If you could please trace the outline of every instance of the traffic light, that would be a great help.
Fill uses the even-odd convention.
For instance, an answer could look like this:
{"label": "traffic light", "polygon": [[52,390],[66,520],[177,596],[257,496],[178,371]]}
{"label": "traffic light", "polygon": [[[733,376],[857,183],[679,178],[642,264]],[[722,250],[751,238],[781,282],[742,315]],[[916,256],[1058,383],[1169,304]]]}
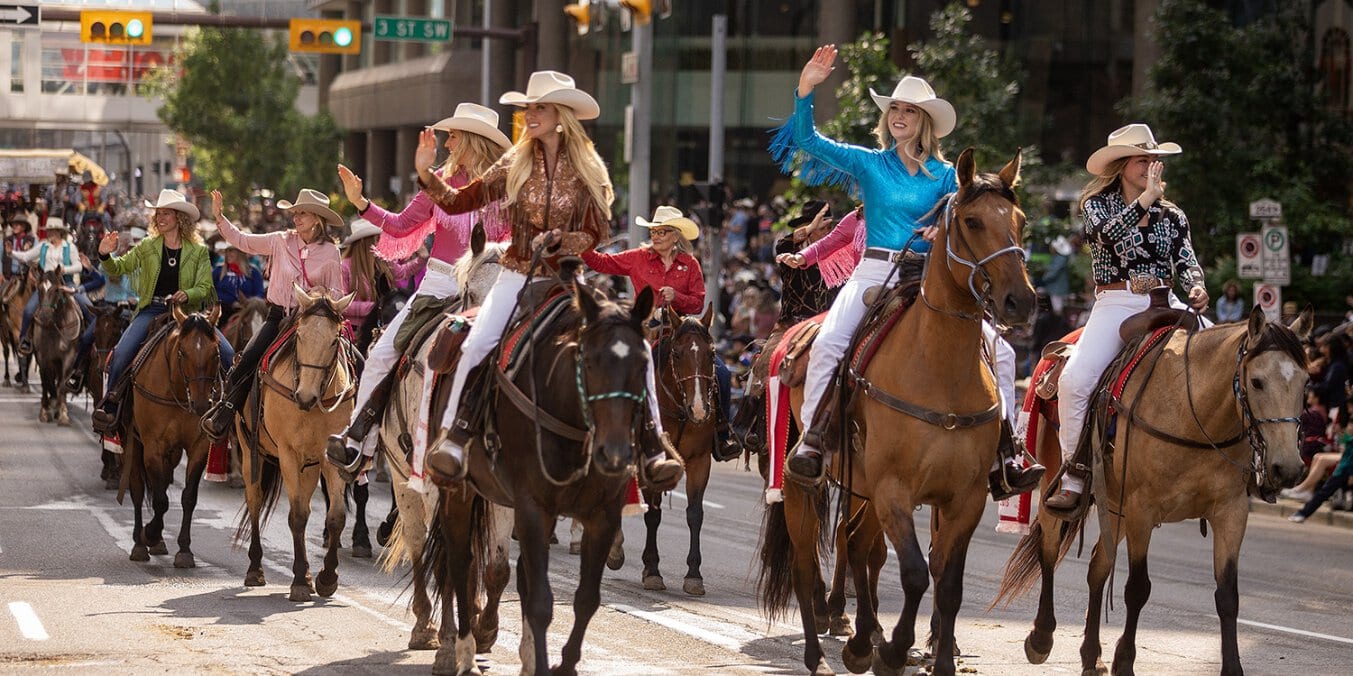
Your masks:
{"label": "traffic light", "polygon": [[591,0],[580,0],[575,4],[566,4],[563,11],[575,22],[577,31],[579,35],[586,35],[590,29],[592,15]]}
{"label": "traffic light", "polygon": [[291,18],[290,23],[290,50],[296,52],[306,52],[357,55],[361,50],[361,22],[354,20]]}
{"label": "traffic light", "polygon": [[153,16],[151,12],[131,11],[82,11],[80,12],[81,32],[81,41],[85,43],[94,43],[124,45],[150,45],[152,36]]}

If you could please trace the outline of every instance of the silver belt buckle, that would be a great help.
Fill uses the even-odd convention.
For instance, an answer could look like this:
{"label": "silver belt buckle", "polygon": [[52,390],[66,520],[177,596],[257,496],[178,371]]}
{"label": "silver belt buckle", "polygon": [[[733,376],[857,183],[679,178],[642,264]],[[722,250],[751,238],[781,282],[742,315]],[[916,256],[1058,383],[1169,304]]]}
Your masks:
{"label": "silver belt buckle", "polygon": [[1129,289],[1133,294],[1143,295],[1147,294],[1159,285],[1156,277],[1152,275],[1140,274],[1132,274],[1129,279]]}

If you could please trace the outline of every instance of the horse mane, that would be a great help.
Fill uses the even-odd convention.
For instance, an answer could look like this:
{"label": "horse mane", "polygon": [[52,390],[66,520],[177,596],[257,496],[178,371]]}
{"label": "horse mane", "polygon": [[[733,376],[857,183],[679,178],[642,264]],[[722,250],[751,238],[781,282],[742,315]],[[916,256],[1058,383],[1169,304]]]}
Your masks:
{"label": "horse mane", "polygon": [[495,262],[499,260],[503,252],[507,250],[509,244],[501,242],[487,242],[480,254],[476,255],[471,251],[467,250],[452,266],[452,275],[459,287],[463,290],[469,282],[469,276],[472,271],[489,262]]}
{"label": "horse mane", "polygon": [[215,328],[208,320],[206,316],[200,313],[192,313],[187,315],[185,319],[179,328],[180,335],[185,335],[194,332],[198,332],[213,338],[215,337]]}
{"label": "horse mane", "polygon": [[970,204],[987,193],[994,193],[1010,202],[1016,206],[1020,205],[1018,195],[1000,179],[998,174],[990,172],[982,172],[975,175],[971,184],[961,187],[957,194],[958,201],[953,206],[958,207]]}
{"label": "horse mane", "polygon": [[1257,344],[1250,352],[1251,357],[1270,351],[1278,351],[1288,355],[1304,370],[1308,365],[1308,359],[1301,340],[1291,328],[1278,322],[1268,322]]}

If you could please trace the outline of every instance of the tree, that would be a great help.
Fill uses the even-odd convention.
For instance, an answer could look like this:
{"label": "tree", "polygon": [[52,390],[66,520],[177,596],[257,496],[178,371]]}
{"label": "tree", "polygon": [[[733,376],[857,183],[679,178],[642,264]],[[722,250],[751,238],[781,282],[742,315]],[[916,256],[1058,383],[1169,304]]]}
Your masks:
{"label": "tree", "polygon": [[298,112],[295,107],[300,82],[287,65],[288,48],[283,40],[266,40],[259,32],[245,29],[204,28],[191,32],[181,44],[172,63],[151,76],[148,93],[163,97],[164,105],[157,111],[162,122],[191,143],[196,174],[206,186],[221,190],[228,204],[242,204],[257,187],[273,188],[281,195],[293,195],[301,188],[332,184],[332,169],[337,163],[341,132],[327,112],[311,118]]}

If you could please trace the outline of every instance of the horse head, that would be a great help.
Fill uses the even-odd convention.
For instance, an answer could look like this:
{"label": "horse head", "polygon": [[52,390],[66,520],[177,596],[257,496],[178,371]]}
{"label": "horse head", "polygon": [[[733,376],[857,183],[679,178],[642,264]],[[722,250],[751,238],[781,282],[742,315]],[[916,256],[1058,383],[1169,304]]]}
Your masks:
{"label": "horse head", "polygon": [[634,464],[635,433],[642,417],[647,394],[646,379],[648,353],[644,336],[644,323],[653,310],[654,298],[651,288],[641,291],[630,308],[596,297],[580,279],[572,284],[575,305],[584,320],[576,336],[576,379],[578,395],[590,433],[592,460],[603,474],[613,476],[623,473]]}
{"label": "horse head", "polygon": [[63,289],[63,278],[60,270],[55,269],[41,273],[37,286],[38,306],[33,318],[35,324],[49,330],[56,330],[62,323],[66,313],[62,311],[71,303],[70,295]]}
{"label": "horse head", "polygon": [[1235,387],[1242,420],[1250,437],[1250,444],[1266,444],[1265,439],[1275,440],[1265,455],[1269,475],[1285,486],[1298,480],[1304,468],[1291,425],[1296,426],[1304,407],[1305,390],[1309,380],[1306,354],[1302,345],[1313,327],[1313,310],[1308,306],[1290,326],[1267,321],[1264,313],[1257,305],[1251,312],[1239,362],[1237,366]]}
{"label": "horse head", "polygon": [[488,291],[496,281],[501,267],[499,262],[502,254],[506,249],[506,244],[498,242],[487,242],[482,225],[477,223],[471,235],[471,248],[453,265],[453,273],[465,308],[481,305]]}
{"label": "horse head", "polygon": [[196,416],[202,416],[210,406],[214,391],[220,381],[220,347],[215,328],[220,312],[219,305],[213,305],[207,313],[186,313],[176,303],[172,308],[172,315],[176,325],[165,341],[170,382],[183,383],[187,391],[186,407]]}
{"label": "horse head", "polygon": [[[1017,151],[1013,159],[998,173],[978,173],[973,156],[973,148],[967,148],[960,154],[956,166],[959,189],[943,206],[937,221],[940,231],[935,245],[944,249],[942,260],[949,281],[959,297],[967,296],[970,303],[989,307],[996,321],[1009,326],[1022,326],[1028,323],[1035,307],[1036,296],[1024,263],[1025,255],[1021,242],[1025,218],[1014,190],[1019,181],[1022,151]],[[940,265],[937,252],[932,258],[932,266]]]}
{"label": "horse head", "polygon": [[711,420],[718,404],[718,394],[714,360],[718,358],[713,347],[713,340],[710,330],[714,316],[712,303],[701,317],[684,317],[669,305],[664,310],[671,333],[664,342],[660,357],[661,369],[657,376],[680,409],[680,414],[686,422],[698,426]]}
{"label": "horse head", "polygon": [[94,348],[100,350],[109,350],[116,344],[125,328],[122,318],[122,309],[115,305],[99,305],[94,308],[95,317],[94,328]]}
{"label": "horse head", "polygon": [[296,320],[295,361],[296,370],[294,399],[301,411],[309,411],[322,400],[325,391],[334,378],[341,352],[340,344],[343,314],[355,295],[351,293],[338,299],[332,298],[324,288],[317,288],[308,293],[298,285],[293,284],[293,292],[298,304],[298,316]]}

